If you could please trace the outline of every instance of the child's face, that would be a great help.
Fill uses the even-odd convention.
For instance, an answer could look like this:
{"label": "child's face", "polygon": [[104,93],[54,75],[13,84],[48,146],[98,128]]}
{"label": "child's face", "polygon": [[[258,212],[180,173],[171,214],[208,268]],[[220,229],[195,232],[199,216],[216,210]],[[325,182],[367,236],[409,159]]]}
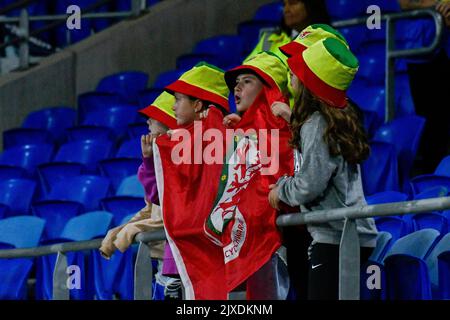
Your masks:
{"label": "child's face", "polygon": [[181,126],[189,124],[196,120],[195,103],[187,95],[179,93],[175,93],[175,103],[172,108],[175,114],[178,126]]}
{"label": "child's face", "polygon": [[160,135],[165,133],[169,130],[168,129],[165,125],[158,121],[150,118],[147,120],[148,128],[151,134],[156,135]]}
{"label": "child's face", "polygon": [[247,110],[253,103],[256,98],[263,88],[263,84],[261,80],[256,76],[252,74],[240,74],[236,79],[236,85],[234,89],[234,96],[235,100],[236,108],[238,112],[243,112]]}

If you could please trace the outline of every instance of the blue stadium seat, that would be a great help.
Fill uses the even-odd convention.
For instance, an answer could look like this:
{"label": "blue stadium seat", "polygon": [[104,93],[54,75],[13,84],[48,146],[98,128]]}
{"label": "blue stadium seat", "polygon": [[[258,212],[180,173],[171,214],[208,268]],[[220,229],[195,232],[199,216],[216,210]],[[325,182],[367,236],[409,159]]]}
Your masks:
{"label": "blue stadium seat", "polygon": [[369,260],[377,262],[382,263],[385,256],[389,249],[392,244],[393,240],[392,236],[390,233],[382,231],[378,233],[377,238],[377,242],[376,246],[374,250],[369,258]]}
{"label": "blue stadium seat", "polygon": [[447,188],[442,186],[437,186],[425,190],[422,192],[414,196],[414,200],[418,200],[425,199],[433,198],[444,197],[448,195],[450,189]]}
{"label": "blue stadium seat", "polygon": [[189,54],[184,54],[177,57],[176,63],[177,69],[190,69],[194,67],[196,65],[201,62],[206,62],[213,65],[219,65],[220,62],[218,57],[212,54],[208,53],[187,53]]}
{"label": "blue stadium seat", "polygon": [[119,186],[123,179],[129,176],[136,174],[139,166],[143,161],[139,158],[113,158],[107,159],[101,161],[99,165],[101,174],[106,177],[110,179],[113,189],[117,190]]}
{"label": "blue stadium seat", "polygon": [[[39,218],[30,216],[18,216],[0,220],[0,243],[5,244],[9,244],[11,248],[29,248],[38,246],[44,229],[45,221]],[[27,281],[33,266],[33,259],[29,258],[22,258],[20,259],[0,259],[0,273],[1,277],[0,286],[0,300],[10,300],[27,299]]]}
{"label": "blue stadium seat", "polygon": [[4,166],[17,167],[25,169],[30,177],[33,177],[37,166],[50,161],[53,154],[53,145],[47,144],[37,144],[33,145],[29,145],[17,146],[6,150],[0,154],[0,165]]}
{"label": "blue stadium seat", "polygon": [[367,29],[366,26],[360,25],[355,25],[357,26],[353,26],[338,28],[338,29],[345,38],[347,41],[352,51],[353,52],[358,55],[361,53],[361,46],[363,42],[367,39],[368,33],[370,34],[373,31]]}
{"label": "blue stadium seat", "polygon": [[284,7],[282,1],[277,1],[270,3],[260,6],[257,10],[253,17],[254,20],[270,21],[277,24],[281,23],[282,20],[284,15],[283,14]]}
{"label": "blue stadium seat", "polygon": [[413,227],[415,231],[425,229],[433,229],[437,230],[441,234],[446,234],[448,231],[448,222],[446,217],[436,212],[431,212],[427,213],[419,213],[412,216]]}
{"label": "blue stadium seat", "polygon": [[396,98],[395,117],[400,117],[408,115],[412,115],[415,114],[415,108],[412,96],[409,82],[409,78],[407,73],[398,73],[395,77],[395,88]]}
{"label": "blue stadium seat", "polygon": [[366,5],[364,1],[339,0],[326,0],[325,2],[327,7],[327,11],[328,11],[333,20],[341,20],[353,18],[360,16],[365,15]]}
{"label": "blue stadium seat", "polygon": [[6,165],[0,165],[0,180],[14,179],[18,179],[25,178],[29,175],[25,169],[18,167]]}
{"label": "blue stadium seat", "polygon": [[36,184],[33,180],[23,179],[12,179],[8,180],[4,180],[0,181],[0,204],[8,206],[8,215],[25,215],[29,214],[29,207],[33,197],[36,188]]}
{"label": "blue stadium seat", "polygon": [[4,204],[0,204],[0,219],[2,219],[8,215],[9,207],[9,206]]}
{"label": "blue stadium seat", "polygon": [[[96,211],[84,214],[69,220],[65,226],[61,234],[61,239],[56,239],[52,242],[81,241],[89,240],[105,236],[106,232],[110,228],[112,219],[112,214],[104,211]],[[68,265],[75,265],[79,267],[81,272],[81,289],[70,289],[70,298],[76,300],[85,300],[94,298],[92,265],[88,264],[87,267],[85,263],[86,258],[90,259],[89,255],[86,257],[84,252],[68,252],[67,257]],[[53,289],[52,281],[53,271],[56,260],[56,254],[39,258],[37,265],[36,288],[36,295],[38,299],[52,299]]]}
{"label": "blue stadium seat", "polygon": [[438,175],[446,176],[450,177],[450,155],[441,160],[441,161],[437,168],[436,167],[435,174]]}
{"label": "blue stadium seat", "polygon": [[395,148],[391,143],[375,142],[370,143],[371,153],[368,159],[364,161],[361,167],[364,192],[367,195],[371,195],[376,193],[390,190],[395,191],[399,191],[398,170],[397,156],[396,153]]}
{"label": "blue stadium seat", "polygon": [[146,73],[138,71],[128,71],[114,74],[107,76],[101,79],[96,88],[96,91],[117,94],[119,95],[123,103],[138,104],[138,95],[139,91],[144,90],[147,86],[148,81],[149,77]]}
{"label": "blue stadium seat", "polygon": [[408,234],[408,228],[406,223],[401,216],[384,216],[380,217],[375,217],[375,221],[377,228],[377,230],[387,232],[391,234],[394,241]]}
{"label": "blue stadium seat", "polygon": [[450,299],[450,256],[450,233],[448,233],[438,242],[429,255],[426,260],[430,276],[430,280],[434,299]]}
{"label": "blue stadium seat", "polygon": [[120,96],[117,94],[102,92],[93,91],[95,92],[87,92],[78,96],[78,120],[81,124],[87,113],[97,110],[110,107],[110,106],[120,104]]}
{"label": "blue stadium seat", "polygon": [[240,65],[243,52],[243,45],[242,40],[239,36],[233,35],[219,35],[201,41],[197,43],[192,53],[199,54],[212,54],[215,58],[211,63],[218,66],[222,68],[232,65]]}
{"label": "blue stadium seat", "polygon": [[23,128],[16,128],[4,131],[3,132],[3,148],[8,149],[13,147],[34,144],[53,144],[53,139],[51,133],[48,131],[43,129]]}
{"label": "blue stadium seat", "polygon": [[396,241],[387,254],[384,261],[388,288],[388,299],[393,300],[428,300],[432,299],[432,295],[429,275],[427,266],[425,262],[432,249],[436,244],[439,238],[439,232],[433,229],[424,229],[410,234]]}
{"label": "blue stadium seat", "polygon": [[116,195],[121,196],[127,196],[140,197],[144,198],[145,197],[145,193],[144,188],[138,178],[137,175],[133,175],[123,179],[117,191]]}
{"label": "blue stadium seat", "polygon": [[149,88],[151,89],[146,89],[139,92],[139,98],[138,96],[139,104],[140,108],[144,108],[152,104],[157,97],[164,91],[160,89]]}
{"label": "blue stadium seat", "polygon": [[179,79],[181,76],[185,71],[184,69],[182,70],[172,70],[160,73],[155,80],[152,87],[153,89],[157,89],[162,90],[168,85]]}
{"label": "blue stadium seat", "polygon": [[136,139],[140,139],[142,135],[145,135],[149,133],[148,124],[145,122],[137,122],[139,123],[135,123],[128,125],[127,133],[128,141]]}
{"label": "blue stadium seat", "polygon": [[262,32],[266,30],[273,30],[277,27],[279,23],[275,23],[271,21],[258,21],[253,20],[241,22],[238,26],[238,35],[242,38],[243,51],[244,55],[248,54],[251,52],[258,42]]}
{"label": "blue stadium seat", "polygon": [[104,126],[88,125],[81,125],[75,126],[67,129],[67,142],[83,141],[88,140],[96,141],[101,143],[102,141],[108,142],[116,141],[116,137],[112,129]]}
{"label": "blue stadium seat", "polygon": [[116,158],[141,158],[142,156],[140,137],[138,137],[131,140],[125,141],[124,141],[119,148],[119,149],[116,154]]}
{"label": "blue stadium seat", "polygon": [[400,192],[394,191],[384,191],[386,192],[382,192],[376,193],[370,196],[366,197],[367,204],[370,205],[380,204],[387,203],[391,203],[398,202],[407,201],[408,197],[408,195]]}
{"label": "blue stadium seat", "polygon": [[62,142],[65,136],[65,131],[66,129],[75,125],[77,116],[75,109],[68,107],[62,107],[50,107],[29,113],[22,124],[23,128],[43,129],[51,132],[54,141]]}
{"label": "blue stadium seat", "polygon": [[386,51],[384,43],[373,43],[364,45],[361,49],[362,52],[358,57],[360,67],[358,72],[360,76],[370,83],[376,85],[383,85],[385,78],[385,71]]}
{"label": "blue stadium seat", "polygon": [[417,176],[411,179],[411,187],[413,195],[416,195],[420,193],[430,189],[434,187],[438,187],[439,186],[444,187],[448,190],[450,190],[450,177],[446,176],[436,175],[423,175],[421,176]]}
{"label": "blue stadium seat", "polygon": [[62,180],[78,176],[82,174],[84,170],[84,165],[80,163],[59,162],[57,163],[49,163],[40,165],[37,170],[38,173],[40,186],[44,193],[44,196],[50,192],[51,186]]}
{"label": "blue stadium seat", "polygon": [[385,124],[378,129],[374,136],[374,140],[391,143],[395,146],[397,154],[399,166],[399,173],[401,184],[404,190],[409,188],[409,176],[419,145],[425,123],[425,118],[411,115],[395,119],[390,122]]}

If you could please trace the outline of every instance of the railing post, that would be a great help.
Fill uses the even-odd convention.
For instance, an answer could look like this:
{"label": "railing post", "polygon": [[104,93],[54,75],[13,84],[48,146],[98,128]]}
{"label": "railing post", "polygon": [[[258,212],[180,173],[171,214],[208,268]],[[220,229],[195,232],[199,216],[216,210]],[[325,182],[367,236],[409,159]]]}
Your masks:
{"label": "railing post", "polygon": [[360,252],[359,237],[357,232],[355,220],[346,218],[340,244],[339,259],[339,300],[360,300]]}
{"label": "railing post", "polygon": [[387,16],[386,25],[387,25],[386,30],[386,66],[385,79],[386,83],[385,108],[385,123],[386,123],[394,119],[395,115],[395,60],[391,54],[395,49],[395,24],[394,20]]}
{"label": "railing post", "polygon": [[21,11],[19,24],[21,40],[20,44],[19,53],[19,63],[20,69],[27,69],[29,66],[29,46],[28,42],[29,32],[29,20],[28,13],[26,9],[22,9]]}
{"label": "railing post", "polygon": [[55,266],[53,276],[53,300],[70,300],[70,295],[69,290],[67,286],[67,259],[66,254],[59,252],[58,253]]}
{"label": "railing post", "polygon": [[140,242],[139,245],[137,256],[135,264],[134,281],[134,300],[152,300],[152,276],[153,272],[151,256],[150,247],[146,243]]}

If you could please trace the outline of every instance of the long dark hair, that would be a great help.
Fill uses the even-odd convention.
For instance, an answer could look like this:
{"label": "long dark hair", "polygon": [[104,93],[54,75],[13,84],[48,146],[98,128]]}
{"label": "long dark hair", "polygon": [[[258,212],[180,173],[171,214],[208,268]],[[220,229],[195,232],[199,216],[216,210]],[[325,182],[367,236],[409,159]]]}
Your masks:
{"label": "long dark hair", "polygon": [[320,100],[313,95],[307,88],[303,87],[303,90],[295,102],[291,117],[291,124],[292,136],[290,143],[292,147],[297,148],[300,144],[300,130],[303,125],[311,116],[314,112],[318,111],[325,119],[327,126],[323,137],[329,148],[330,156],[337,156],[342,155],[345,160],[351,164],[358,164],[368,158],[370,151],[367,137],[357,110],[354,104],[348,104],[346,108],[342,109],[335,108]]}
{"label": "long dark hair", "polygon": [[[331,20],[324,0],[297,0],[304,3],[306,10],[308,14],[308,20],[306,26],[313,24],[331,24]],[[283,16],[280,26],[281,30],[290,35],[293,30],[286,25]],[[297,30],[300,31],[302,30]]]}

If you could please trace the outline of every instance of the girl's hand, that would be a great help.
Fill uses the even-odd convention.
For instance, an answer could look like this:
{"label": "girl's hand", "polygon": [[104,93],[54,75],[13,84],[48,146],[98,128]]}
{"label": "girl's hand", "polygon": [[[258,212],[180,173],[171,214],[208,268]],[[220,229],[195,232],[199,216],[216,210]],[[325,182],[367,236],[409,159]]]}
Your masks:
{"label": "girl's hand", "polygon": [[272,207],[277,210],[280,210],[279,206],[280,202],[278,195],[278,191],[279,187],[274,184],[273,184],[269,186],[270,191],[268,197],[269,202]]}
{"label": "girl's hand", "polygon": [[205,110],[201,112],[200,112],[199,116],[200,120],[205,119],[207,118],[208,114],[209,108]]}
{"label": "girl's hand", "polygon": [[239,115],[235,114],[230,114],[226,116],[225,116],[223,120],[223,123],[225,127],[230,128],[234,127],[240,120],[241,122],[241,118]]}
{"label": "girl's hand", "polygon": [[151,134],[146,134],[148,135],[142,135],[141,138],[141,145],[142,155],[144,158],[148,158],[151,157],[153,153],[153,149],[152,144],[153,146],[153,140],[157,137]]}
{"label": "girl's hand", "polygon": [[274,116],[283,118],[285,121],[290,122],[291,113],[292,113],[290,108],[286,103],[280,102],[274,102],[271,106],[272,114],[273,112]]}

